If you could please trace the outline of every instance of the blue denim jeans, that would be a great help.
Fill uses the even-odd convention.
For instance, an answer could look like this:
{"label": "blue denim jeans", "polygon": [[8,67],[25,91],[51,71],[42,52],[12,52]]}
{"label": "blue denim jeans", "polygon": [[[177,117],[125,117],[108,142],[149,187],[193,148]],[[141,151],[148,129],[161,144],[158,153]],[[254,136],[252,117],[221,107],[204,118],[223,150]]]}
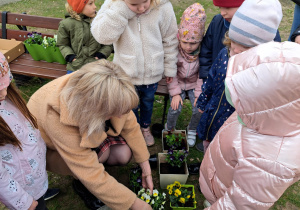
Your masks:
{"label": "blue denim jeans", "polygon": [[292,24],[289,39],[288,37],[288,41],[291,41],[291,36],[293,33],[297,28],[300,24],[300,6],[296,4],[295,3],[294,14],[293,22]]}
{"label": "blue denim jeans", "polygon": [[[135,87],[140,100],[138,107],[134,109],[133,110],[137,118],[138,123],[139,123],[142,128],[146,128],[150,126],[151,122],[152,110],[153,112],[154,95],[157,89],[158,85],[158,83],[153,83],[155,84],[145,85],[136,85]],[[140,115],[139,112],[138,112],[140,109]]]}

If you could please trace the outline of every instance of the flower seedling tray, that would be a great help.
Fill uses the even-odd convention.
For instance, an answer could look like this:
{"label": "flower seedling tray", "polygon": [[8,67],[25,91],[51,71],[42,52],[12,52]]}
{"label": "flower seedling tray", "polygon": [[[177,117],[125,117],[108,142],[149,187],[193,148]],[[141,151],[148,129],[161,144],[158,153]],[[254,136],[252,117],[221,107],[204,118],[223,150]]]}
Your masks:
{"label": "flower seedling tray", "polygon": [[[171,202],[170,204],[170,207],[174,210],[189,210],[196,209],[196,205],[195,200],[196,199],[195,197],[190,205],[193,205],[190,207],[187,206],[183,207],[176,207],[172,206]],[[195,193],[194,186],[195,185],[182,185],[181,188],[192,188],[193,195]],[[188,203],[187,204],[188,206]]]}
{"label": "flower seedling tray", "polygon": [[162,131],[162,147],[163,153],[167,153],[169,148],[169,147],[166,142],[166,137],[169,133],[177,135],[180,134],[184,137],[183,142],[179,148],[179,150],[182,150],[184,147],[188,152],[189,150],[189,146],[187,142],[187,140],[186,131],[184,130],[176,130],[174,131]]}

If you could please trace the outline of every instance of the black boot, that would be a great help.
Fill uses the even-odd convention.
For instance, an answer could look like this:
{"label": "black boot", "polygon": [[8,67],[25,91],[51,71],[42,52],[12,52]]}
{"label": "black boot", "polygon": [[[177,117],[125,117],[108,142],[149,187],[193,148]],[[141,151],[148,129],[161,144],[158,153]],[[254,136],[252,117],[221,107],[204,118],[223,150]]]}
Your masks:
{"label": "black boot", "polygon": [[79,180],[74,179],[74,180],[72,184],[75,191],[81,198],[83,200],[85,204],[89,209],[96,210],[105,205],[103,202],[98,199],[91,193],[88,190]]}
{"label": "black boot", "polygon": [[150,156],[149,161],[151,169],[155,169],[157,166],[157,160],[158,162],[157,154],[154,154]]}
{"label": "black boot", "polygon": [[200,170],[201,161],[200,163],[196,163],[188,164],[188,168],[189,174],[194,175],[198,175],[199,173],[199,168]]}

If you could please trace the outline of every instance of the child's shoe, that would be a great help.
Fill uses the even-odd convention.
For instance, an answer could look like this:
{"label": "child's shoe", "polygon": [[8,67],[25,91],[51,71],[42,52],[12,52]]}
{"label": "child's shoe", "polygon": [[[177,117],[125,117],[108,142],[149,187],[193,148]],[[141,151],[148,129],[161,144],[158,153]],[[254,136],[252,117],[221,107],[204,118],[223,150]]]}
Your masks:
{"label": "child's shoe", "polygon": [[57,195],[59,194],[60,190],[61,189],[55,188],[48,188],[44,196],[44,199],[45,201],[51,199]]}
{"label": "child's shoe", "polygon": [[164,129],[163,131],[171,131],[169,130],[168,130],[167,126],[167,122],[166,124],[165,122]]}
{"label": "child's shoe", "polygon": [[168,123],[165,123],[164,128],[163,132],[164,131],[175,131],[176,130],[174,126],[172,129],[168,129],[167,124]]}
{"label": "child's shoe", "polygon": [[189,130],[189,125],[187,128],[187,140],[189,147],[194,147],[194,146],[196,142],[196,130]]}
{"label": "child's shoe", "polygon": [[211,206],[211,204],[206,200],[204,200],[203,206],[205,207],[203,208],[207,208]]}
{"label": "child's shoe", "polygon": [[201,152],[204,152],[204,148],[202,140],[201,142],[196,145],[196,149]]}
{"label": "child's shoe", "polygon": [[155,144],[154,138],[151,133],[150,130],[150,128],[148,127],[146,128],[141,128],[142,133],[146,142],[147,146],[151,146]]}

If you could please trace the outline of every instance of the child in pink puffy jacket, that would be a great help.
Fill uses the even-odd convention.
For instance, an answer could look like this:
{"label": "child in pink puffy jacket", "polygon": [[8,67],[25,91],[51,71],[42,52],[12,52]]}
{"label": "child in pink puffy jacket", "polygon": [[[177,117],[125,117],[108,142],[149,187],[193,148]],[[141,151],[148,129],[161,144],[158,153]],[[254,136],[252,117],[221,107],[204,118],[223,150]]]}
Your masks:
{"label": "child in pink puffy jacket", "polygon": [[176,124],[179,114],[181,113],[183,102],[187,94],[191,103],[193,108],[192,113],[192,117],[187,128],[188,143],[190,147],[194,147],[196,140],[196,128],[201,116],[201,114],[194,105],[201,92],[202,79],[199,79],[198,73],[199,69],[199,61],[198,56],[200,52],[200,44],[203,38],[205,27],[206,16],[205,11],[201,4],[195,3],[185,10],[182,16],[178,32],[179,47],[177,76],[173,78],[173,80],[168,86],[171,103],[167,117],[167,122],[165,125],[165,130],[170,130],[175,129]]}

